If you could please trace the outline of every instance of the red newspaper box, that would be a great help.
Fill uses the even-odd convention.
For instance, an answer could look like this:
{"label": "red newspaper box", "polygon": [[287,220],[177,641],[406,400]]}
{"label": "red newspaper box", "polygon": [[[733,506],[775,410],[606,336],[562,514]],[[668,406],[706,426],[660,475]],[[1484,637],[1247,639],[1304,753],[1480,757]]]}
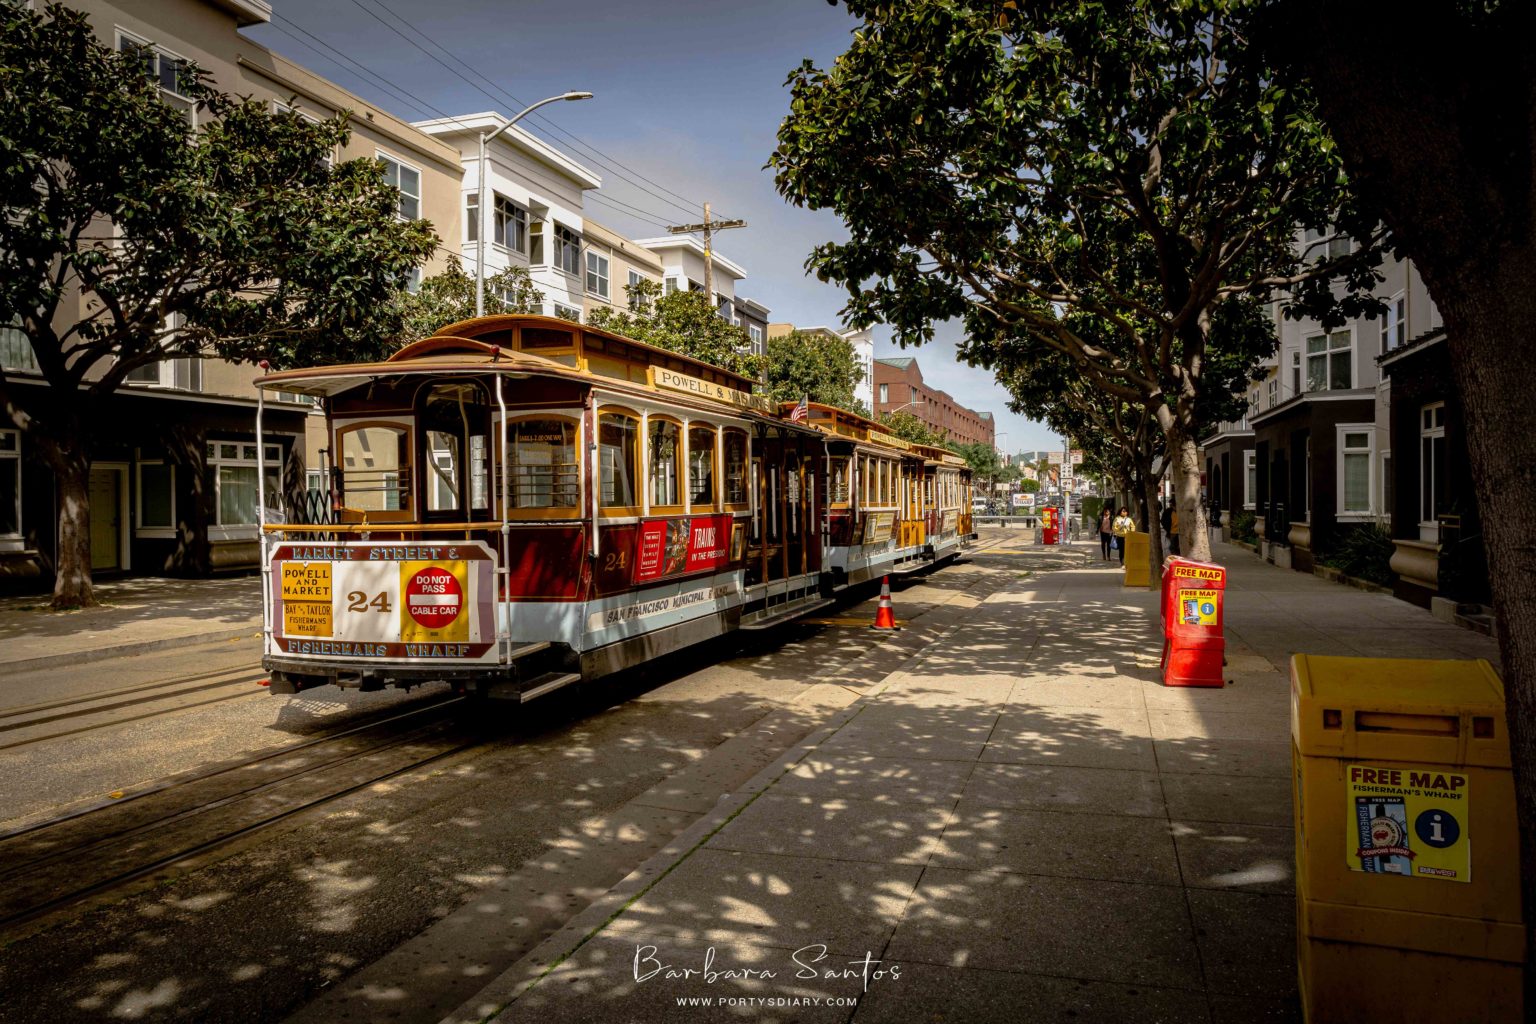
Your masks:
{"label": "red newspaper box", "polygon": [[1042,544],[1047,545],[1054,545],[1058,543],[1058,536],[1059,530],[1057,508],[1050,506],[1045,506],[1041,511]]}
{"label": "red newspaper box", "polygon": [[1163,681],[1166,686],[1220,687],[1224,685],[1224,599],[1226,572],[1221,565],[1170,557],[1165,562],[1162,583],[1162,609],[1164,634]]}

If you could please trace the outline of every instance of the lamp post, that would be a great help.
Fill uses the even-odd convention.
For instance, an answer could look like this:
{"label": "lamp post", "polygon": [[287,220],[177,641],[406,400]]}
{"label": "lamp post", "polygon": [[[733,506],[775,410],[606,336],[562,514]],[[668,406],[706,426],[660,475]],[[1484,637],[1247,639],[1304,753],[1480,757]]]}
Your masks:
{"label": "lamp post", "polygon": [[488,163],[487,144],[504,133],[520,120],[538,108],[554,102],[586,100],[592,97],[593,93],[581,91],[571,91],[543,99],[529,106],[515,115],[494,131],[487,133],[483,131],[479,134],[478,179],[476,270],[476,317],[484,316],[485,250],[488,220],[487,213],[493,206],[493,191],[488,189]]}

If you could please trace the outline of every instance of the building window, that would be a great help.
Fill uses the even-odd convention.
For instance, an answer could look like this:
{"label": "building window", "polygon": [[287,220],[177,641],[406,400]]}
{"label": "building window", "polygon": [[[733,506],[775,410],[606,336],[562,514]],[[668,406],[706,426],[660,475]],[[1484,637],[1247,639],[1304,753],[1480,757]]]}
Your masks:
{"label": "building window", "polygon": [[1244,466],[1244,484],[1242,504],[1245,509],[1255,509],[1258,480],[1256,460],[1256,451],[1247,449],[1243,452]]}
{"label": "building window", "polygon": [[0,327],[0,367],[10,370],[36,371],[38,367],[34,351],[27,335],[16,326]]}
{"label": "building window", "polygon": [[633,270],[628,270],[627,290],[632,291],[645,280],[644,276]]}
{"label": "building window", "polygon": [[763,329],[756,324],[749,324],[747,328],[750,340],[755,348],[761,349],[764,338]]}
{"label": "building window", "polygon": [[581,323],[581,310],[558,303],[553,304],[554,315],[559,318],[575,323]]}
{"label": "building window", "polygon": [[401,280],[401,285],[406,292],[413,295],[419,293],[423,279],[423,271],[419,266],[412,268],[404,274]]}
{"label": "building window", "polygon": [[145,76],[159,87],[162,99],[170,106],[183,112],[190,124],[195,126],[195,102],[183,94],[185,86],[190,80],[186,59],[161,49],[146,41],[118,31],[118,49],[121,53],[134,57],[141,62]]}
{"label": "building window", "polygon": [[[279,115],[287,114],[295,116],[313,124],[319,124],[321,119],[288,104],[273,100],[273,113]],[[321,158],[319,165],[326,170],[330,170],[334,164],[335,156],[334,151]]]}
{"label": "building window", "polygon": [[523,209],[511,201],[500,195],[494,195],[493,226],[492,241],[496,244],[521,254],[525,253],[527,241],[527,214]]}
{"label": "building window", "polygon": [[1307,391],[1345,390],[1352,387],[1352,366],[1351,331],[1347,329],[1313,336],[1306,338],[1307,354]]}
{"label": "building window", "polygon": [[1293,397],[1302,393],[1301,361],[1301,354],[1299,350],[1292,351],[1291,370],[1291,386],[1292,384],[1291,396]]}
{"label": "building window", "polygon": [[0,430],[0,538],[19,541],[21,537],[21,472],[19,432],[14,430]]}
{"label": "building window", "polygon": [[141,531],[171,531],[176,525],[175,511],[174,466],[161,461],[138,462],[137,505],[136,526]]}
{"label": "building window", "polygon": [[421,175],[419,170],[379,151],[375,155],[383,166],[385,183],[400,190],[397,213],[402,219],[411,220],[419,219],[421,212]]}
{"label": "building window", "polygon": [[1367,516],[1373,511],[1372,467],[1374,462],[1374,427],[1368,424],[1338,425],[1338,494],[1337,511],[1340,516]]}
{"label": "building window", "polygon": [[[195,358],[164,358],[152,363],[137,367],[127,373],[124,378],[124,383],[197,392],[202,391],[202,361]],[[181,323],[181,314],[173,313],[162,322],[168,334],[161,342],[166,347],[175,344],[174,333]]]}
{"label": "building window", "polygon": [[1421,524],[1426,525],[1437,523],[1441,514],[1447,510],[1447,481],[1445,423],[1445,404],[1441,402],[1425,406],[1421,409],[1420,444],[1421,451],[1420,500]]}
{"label": "building window", "polygon": [[889,385],[883,383],[879,385],[879,401],[882,403],[888,403],[889,401],[888,393],[889,389]]}
{"label": "building window", "polygon": [[557,269],[574,276],[580,272],[580,255],[581,241],[579,235],[562,225],[556,224],[554,228],[554,264]]}
{"label": "building window", "polygon": [[577,425],[571,421],[551,418],[516,421],[510,427],[512,509],[576,509],[579,504],[579,467],[577,461]]}
{"label": "building window", "polygon": [[1406,326],[1406,298],[1404,293],[1399,293],[1388,301],[1381,333],[1381,350],[1383,354],[1404,345]]}
{"label": "building window", "polygon": [[1278,404],[1278,395],[1279,383],[1278,376],[1269,380],[1267,386],[1267,407],[1272,408]]}
{"label": "building window", "polygon": [[731,299],[722,297],[718,299],[718,311],[720,316],[728,322],[732,322],[734,313],[734,306]]}
{"label": "building window", "polygon": [[[257,524],[257,445],[249,442],[211,441],[207,443],[207,459],[211,481],[215,494],[215,523],[220,526],[244,526]],[[278,508],[282,502],[279,484],[281,464],[281,445],[269,444],[265,446],[265,501],[268,508]]]}
{"label": "building window", "polygon": [[465,199],[465,221],[466,241],[470,243],[477,242],[479,237],[479,197],[478,192],[468,192]]}
{"label": "building window", "polygon": [[610,294],[610,262],[608,257],[595,252],[589,251],[586,255],[586,291],[607,301]]}
{"label": "building window", "polygon": [[679,290],[679,286],[678,281],[674,278],[667,278],[664,283],[664,295],[669,295]]}

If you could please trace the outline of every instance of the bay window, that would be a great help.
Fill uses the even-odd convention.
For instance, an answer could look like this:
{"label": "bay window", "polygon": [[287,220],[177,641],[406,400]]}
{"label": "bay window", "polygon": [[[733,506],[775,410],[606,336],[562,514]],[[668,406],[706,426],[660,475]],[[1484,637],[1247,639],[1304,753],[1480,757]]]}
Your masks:
{"label": "bay window", "polygon": [[1307,391],[1345,390],[1353,387],[1352,376],[1353,355],[1351,345],[1351,330],[1346,329],[1324,334],[1314,335],[1306,339],[1307,360]]}
{"label": "bay window", "polygon": [[1374,426],[1369,424],[1343,424],[1338,426],[1338,489],[1337,512],[1340,517],[1365,517],[1373,512],[1372,468],[1374,461]]}

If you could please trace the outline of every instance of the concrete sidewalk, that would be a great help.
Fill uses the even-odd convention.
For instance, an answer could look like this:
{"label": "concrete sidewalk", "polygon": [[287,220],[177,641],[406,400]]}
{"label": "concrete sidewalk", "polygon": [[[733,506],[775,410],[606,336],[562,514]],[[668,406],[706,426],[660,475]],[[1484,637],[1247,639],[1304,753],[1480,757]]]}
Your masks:
{"label": "concrete sidewalk", "polygon": [[0,599],[0,672],[8,674],[87,663],[108,658],[259,634],[262,626],[260,577],[254,574],[235,578],[205,579],[132,578],[97,584],[95,591],[101,607],[64,612],[51,611],[47,594]]}
{"label": "concrete sidewalk", "polygon": [[[1228,687],[1217,690],[1166,689],[1158,681],[1157,594],[1122,590],[1119,572],[1098,567],[1036,572],[955,616],[953,628],[737,792],[457,1011],[453,1021],[638,1021],[730,1017],[760,1021],[1037,1021],[1071,1016],[1086,1021],[1292,1020],[1296,1011],[1287,660],[1292,652],[1492,658],[1493,643],[1384,595],[1368,594],[1264,564],[1238,548],[1223,547],[1217,557],[1229,564]],[[1059,566],[1020,549],[1019,568]]]}

